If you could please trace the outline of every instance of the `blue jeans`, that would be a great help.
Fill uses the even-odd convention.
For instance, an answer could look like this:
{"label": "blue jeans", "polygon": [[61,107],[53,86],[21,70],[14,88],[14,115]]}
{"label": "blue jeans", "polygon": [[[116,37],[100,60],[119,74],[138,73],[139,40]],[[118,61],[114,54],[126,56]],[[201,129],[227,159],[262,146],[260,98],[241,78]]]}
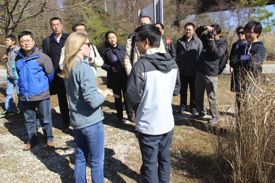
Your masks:
{"label": "blue jeans", "polygon": [[[17,80],[12,79],[8,78],[6,84],[7,82],[6,90],[5,107],[5,111],[8,112],[16,112],[16,108],[13,103],[14,99],[14,88],[16,89],[17,97],[19,93],[18,83],[17,85]],[[22,109],[22,104],[18,96],[18,107],[21,112]]]}
{"label": "blue jeans", "polygon": [[161,135],[148,135],[140,133],[138,133],[138,137],[142,158],[142,164],[140,172],[141,172],[142,183],[169,183],[170,177],[171,166],[170,151],[171,141],[172,143],[173,130],[169,132]]}
{"label": "blue jeans", "polygon": [[88,160],[88,156],[90,156],[90,160],[92,180],[93,183],[103,183],[104,181],[104,130],[102,121],[93,125],[80,129],[75,130],[74,133],[75,131],[76,151],[75,164],[74,175],[75,183],[85,183],[86,181],[86,161]]}
{"label": "blue jeans", "polygon": [[23,110],[25,121],[25,126],[27,131],[28,139],[28,143],[35,144],[37,143],[37,120],[39,120],[44,134],[45,139],[48,143],[53,141],[52,126],[52,120],[50,103],[50,99],[43,99],[45,100],[35,101],[22,101],[23,106]]}

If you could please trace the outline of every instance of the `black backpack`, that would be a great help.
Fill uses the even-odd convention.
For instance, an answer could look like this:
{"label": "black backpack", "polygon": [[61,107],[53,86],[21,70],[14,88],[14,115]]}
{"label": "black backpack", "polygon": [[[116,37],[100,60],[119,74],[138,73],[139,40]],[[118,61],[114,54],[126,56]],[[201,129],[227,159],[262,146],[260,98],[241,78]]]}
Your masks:
{"label": "black backpack", "polygon": [[226,50],[222,57],[220,58],[219,63],[219,70],[218,75],[219,75],[223,72],[226,67],[227,62],[228,60],[229,54],[227,48]]}

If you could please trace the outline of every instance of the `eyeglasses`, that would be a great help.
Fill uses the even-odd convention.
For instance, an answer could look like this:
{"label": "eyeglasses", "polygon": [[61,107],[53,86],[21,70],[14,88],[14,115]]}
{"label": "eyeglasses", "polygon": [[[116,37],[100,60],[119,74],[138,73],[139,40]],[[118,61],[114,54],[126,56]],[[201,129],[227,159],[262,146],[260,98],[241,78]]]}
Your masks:
{"label": "eyeglasses", "polygon": [[31,43],[33,41],[31,39],[28,39],[24,40],[20,40],[21,45],[22,44],[27,43]]}
{"label": "eyeglasses", "polygon": [[244,31],[239,32],[236,34],[241,35],[245,34]]}
{"label": "eyeglasses", "polygon": [[84,43],[84,45],[88,45],[86,46],[91,47],[92,43]]}

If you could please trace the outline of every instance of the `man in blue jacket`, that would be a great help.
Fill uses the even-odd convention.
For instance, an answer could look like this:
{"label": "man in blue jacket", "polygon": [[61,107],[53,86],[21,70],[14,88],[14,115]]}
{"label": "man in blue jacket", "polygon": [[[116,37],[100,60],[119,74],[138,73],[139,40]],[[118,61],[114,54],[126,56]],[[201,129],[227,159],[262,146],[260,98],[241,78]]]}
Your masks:
{"label": "man in blue jacket", "polygon": [[22,102],[25,121],[25,125],[27,132],[28,137],[28,141],[26,145],[23,150],[27,151],[34,147],[37,143],[37,115],[36,117],[37,111],[40,115],[38,117],[41,117],[40,121],[43,131],[46,142],[46,147],[53,148],[52,122],[50,102],[49,82],[53,79],[54,75],[53,65],[50,58],[39,50],[35,45],[34,37],[32,33],[28,31],[22,31],[18,36],[18,38],[21,48],[18,52],[16,58],[15,58],[18,75],[19,96]]}

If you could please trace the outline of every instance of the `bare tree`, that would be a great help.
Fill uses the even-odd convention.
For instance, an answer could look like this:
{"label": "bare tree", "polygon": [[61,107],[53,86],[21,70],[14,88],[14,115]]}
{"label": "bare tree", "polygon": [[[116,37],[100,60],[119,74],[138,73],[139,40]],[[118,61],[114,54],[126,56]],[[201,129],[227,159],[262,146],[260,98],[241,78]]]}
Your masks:
{"label": "bare tree", "polygon": [[32,0],[2,0],[0,5],[0,26],[1,34],[5,34],[6,35],[11,33],[15,30],[19,23],[34,18],[43,12],[44,8],[46,5],[46,0],[37,1],[33,2]]}

